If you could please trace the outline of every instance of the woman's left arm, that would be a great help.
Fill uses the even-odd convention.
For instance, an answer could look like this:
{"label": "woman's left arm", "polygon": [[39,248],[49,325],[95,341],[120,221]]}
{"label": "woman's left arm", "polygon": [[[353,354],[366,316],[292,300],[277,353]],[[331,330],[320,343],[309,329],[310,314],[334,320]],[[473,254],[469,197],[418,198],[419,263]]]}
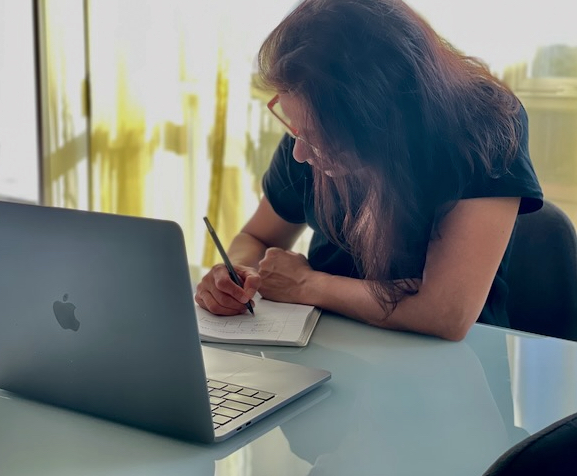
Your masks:
{"label": "woman's left arm", "polygon": [[281,260],[290,261],[296,268],[292,274],[297,279],[292,287],[277,288],[277,292],[286,293],[290,288],[291,296],[275,296],[275,285],[263,290],[263,296],[271,298],[314,305],[379,327],[423,333],[451,340],[463,339],[480,314],[512,233],[520,202],[519,198],[498,197],[467,199],[459,201],[443,220],[440,227],[440,238],[434,239],[429,243],[422,280],[418,284],[418,293],[400,301],[394,311],[387,316],[363,280],[331,275],[310,269],[303,257],[277,250],[263,260],[263,282],[267,281],[267,275],[274,280],[275,273],[268,265],[274,262],[281,266]]}

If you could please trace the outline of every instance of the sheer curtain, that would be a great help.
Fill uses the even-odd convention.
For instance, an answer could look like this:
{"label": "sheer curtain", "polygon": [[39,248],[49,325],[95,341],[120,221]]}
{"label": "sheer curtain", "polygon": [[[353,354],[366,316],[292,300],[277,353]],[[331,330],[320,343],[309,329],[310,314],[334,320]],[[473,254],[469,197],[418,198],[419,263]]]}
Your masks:
{"label": "sheer curtain", "polygon": [[35,203],[39,201],[39,173],[37,160],[38,142],[34,53],[33,6],[31,2],[16,2],[9,0],[0,0],[0,200],[11,200]]}
{"label": "sheer curtain", "polygon": [[212,265],[216,258],[211,241],[206,239],[202,216],[209,215],[226,246],[256,206],[261,194],[260,178],[283,131],[268,118],[265,105],[270,95],[254,87],[254,61],[260,42],[295,2],[259,0],[247,4],[230,0],[200,3],[183,0],[156,1],[152,0],[45,0],[39,2],[44,40],[42,54],[45,114],[45,202],[52,205],[174,220],[182,226],[186,239],[190,263],[196,267]]}
{"label": "sheer curtain", "polygon": [[41,66],[40,70],[42,135],[43,202],[50,205],[85,209],[89,208],[87,191],[89,186],[88,173],[89,155],[86,104],[81,93],[85,86],[85,66],[83,6],[81,2],[70,0],[59,0],[55,2],[41,1],[36,5],[39,10],[39,29]]}

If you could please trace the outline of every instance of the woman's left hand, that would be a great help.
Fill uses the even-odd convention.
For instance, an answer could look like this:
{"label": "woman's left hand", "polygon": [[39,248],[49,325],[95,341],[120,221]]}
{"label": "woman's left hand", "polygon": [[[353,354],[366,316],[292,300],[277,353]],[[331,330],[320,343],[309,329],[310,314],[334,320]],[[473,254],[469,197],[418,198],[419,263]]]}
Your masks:
{"label": "woman's left hand", "polygon": [[287,251],[275,247],[267,249],[264,257],[259,263],[259,274],[262,280],[259,292],[263,298],[280,302],[298,303],[307,304],[305,297],[306,292],[306,288],[305,284],[309,276],[315,272],[310,266],[305,256],[291,251]]}

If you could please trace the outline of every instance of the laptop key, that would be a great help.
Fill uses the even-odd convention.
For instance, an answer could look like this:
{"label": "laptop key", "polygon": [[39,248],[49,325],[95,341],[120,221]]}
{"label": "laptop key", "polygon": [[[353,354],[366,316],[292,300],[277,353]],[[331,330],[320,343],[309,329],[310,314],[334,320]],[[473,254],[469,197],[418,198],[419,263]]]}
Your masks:
{"label": "laptop key", "polygon": [[221,389],[226,386],[226,383],[213,380],[207,380],[207,386],[210,388]]}
{"label": "laptop key", "polygon": [[216,414],[226,416],[232,418],[236,418],[241,415],[242,415],[242,412],[228,408],[220,407],[214,410],[215,415]]}
{"label": "laptop key", "polygon": [[247,396],[234,393],[230,393],[226,398],[229,400],[232,400],[254,406],[260,405],[263,401],[263,400]]}
{"label": "laptop key", "polygon": [[237,393],[248,396],[253,396],[259,392],[256,390],[248,388],[244,388],[238,392]]}
{"label": "laptop key", "polygon": [[216,414],[214,415],[213,416],[213,421],[215,424],[222,425],[228,423],[232,418],[221,415]]}
{"label": "laptop key", "polygon": [[243,413],[248,411],[254,408],[254,406],[230,400],[225,400],[220,406],[225,407],[237,410],[243,412]]}
{"label": "laptop key", "polygon": [[263,400],[269,400],[275,395],[267,392],[265,392],[260,391],[252,396],[255,398],[257,398]]}
{"label": "laptop key", "polygon": [[223,390],[230,392],[234,392],[235,393],[240,391],[241,389],[242,391],[242,387],[230,384],[229,384],[224,387],[223,386]]}
{"label": "laptop key", "polygon": [[212,389],[209,391],[209,395],[211,396],[218,397],[222,397],[228,394],[228,392],[222,390],[216,389]]}
{"label": "laptop key", "polygon": [[215,405],[219,405],[221,404],[225,401],[223,398],[219,398],[212,396],[210,396],[209,399],[210,403]]}

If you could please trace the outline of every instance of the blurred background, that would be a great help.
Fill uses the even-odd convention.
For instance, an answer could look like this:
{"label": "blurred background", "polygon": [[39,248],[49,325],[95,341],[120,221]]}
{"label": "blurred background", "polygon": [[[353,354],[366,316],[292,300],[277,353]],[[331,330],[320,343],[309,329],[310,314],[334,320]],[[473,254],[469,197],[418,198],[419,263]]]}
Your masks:
{"label": "blurred background", "polygon": [[[197,278],[200,267],[210,266],[217,258],[211,242],[207,238],[201,217],[208,214],[226,246],[254,209],[261,195],[260,181],[282,132],[265,108],[271,93],[254,87],[255,55],[265,36],[295,4],[295,0],[214,0],[207,2],[179,0],[0,0],[0,199],[176,220],[184,230],[193,278]],[[549,0],[545,3],[522,0],[412,0],[407,2],[419,11],[441,35],[466,54],[479,57],[516,92],[529,113],[531,155],[546,196],[561,207],[577,223],[577,29],[571,0]],[[306,250],[306,236],[296,249]]]}

